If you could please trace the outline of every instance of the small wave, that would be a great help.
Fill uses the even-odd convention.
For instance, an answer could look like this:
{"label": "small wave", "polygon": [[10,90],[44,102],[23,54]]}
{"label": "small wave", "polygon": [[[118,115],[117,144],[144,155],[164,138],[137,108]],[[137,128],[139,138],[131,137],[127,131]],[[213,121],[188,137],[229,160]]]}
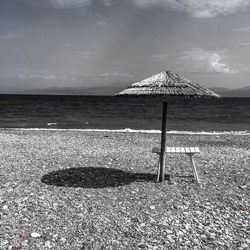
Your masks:
{"label": "small wave", "polygon": [[48,126],[55,125],[57,125],[57,123],[47,123]]}
{"label": "small wave", "polygon": [[[18,130],[43,131],[73,131],[78,132],[76,131],[83,132],[100,132],[129,133],[140,133],[155,134],[159,134],[162,132],[159,130],[139,130],[127,128],[125,129],[70,129],[50,128],[1,128],[1,130]],[[209,131],[211,132],[203,131],[177,131],[173,130],[171,131],[167,131],[167,134],[180,135],[250,135],[250,131]]]}

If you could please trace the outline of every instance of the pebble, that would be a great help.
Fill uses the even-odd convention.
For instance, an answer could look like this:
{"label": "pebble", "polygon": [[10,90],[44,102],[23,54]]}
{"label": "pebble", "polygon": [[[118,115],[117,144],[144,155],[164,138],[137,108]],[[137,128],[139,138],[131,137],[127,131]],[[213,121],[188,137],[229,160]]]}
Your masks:
{"label": "pebble", "polygon": [[202,234],[201,237],[202,239],[206,239],[208,237],[204,234]]}
{"label": "pebble", "polygon": [[195,238],[194,240],[193,238],[193,242],[197,244],[199,243],[199,240]]}
{"label": "pebble", "polygon": [[221,246],[225,245],[224,242],[220,241],[216,242],[220,245],[223,245]]}
{"label": "pebble", "polygon": [[41,234],[34,232],[32,234],[31,232],[31,237],[36,238],[41,237]]}
{"label": "pebble", "polygon": [[207,237],[211,240],[214,240],[215,238],[215,234],[213,233],[206,232]]}
{"label": "pebble", "polygon": [[154,222],[153,223],[156,221],[152,218],[150,218],[150,222]]}
{"label": "pebble", "polygon": [[185,234],[181,231],[177,231],[176,235],[177,233],[177,236],[183,236]]}
{"label": "pebble", "polygon": [[142,248],[144,248],[145,244],[144,242],[140,242],[142,243],[138,243],[137,246],[137,247]]}
{"label": "pebble", "polygon": [[60,239],[64,244],[66,241],[66,237],[65,239],[64,237]]}
{"label": "pebble", "polygon": [[12,246],[12,245],[8,247],[8,250],[19,250],[23,248],[20,246]]}
{"label": "pebble", "polygon": [[171,230],[166,230],[166,233],[169,234],[173,234],[173,231]]}
{"label": "pebble", "polygon": [[248,248],[248,244],[244,243],[241,245],[242,250],[243,249],[247,249]]}
{"label": "pebble", "polygon": [[9,244],[8,243],[8,241],[6,240],[2,242],[2,246]]}
{"label": "pebble", "polygon": [[174,243],[175,243],[175,241],[170,234],[169,236],[168,234],[167,238],[169,242]]}
{"label": "pebble", "polygon": [[8,208],[7,204],[6,206],[5,204],[2,208],[3,210],[7,210]]}
{"label": "pebble", "polygon": [[28,239],[30,237],[30,233],[28,232],[22,232],[20,235],[20,237],[24,240]]}
{"label": "pebble", "polygon": [[27,247],[28,245],[28,240],[24,240],[21,244],[22,247]]}
{"label": "pebble", "polygon": [[164,221],[163,220],[162,225],[166,226],[170,224],[169,223],[165,218]]}
{"label": "pebble", "polygon": [[250,244],[250,239],[246,239],[245,241],[249,244]]}
{"label": "pebble", "polygon": [[46,241],[45,244],[46,249],[47,248],[51,248],[52,246],[50,241]]}

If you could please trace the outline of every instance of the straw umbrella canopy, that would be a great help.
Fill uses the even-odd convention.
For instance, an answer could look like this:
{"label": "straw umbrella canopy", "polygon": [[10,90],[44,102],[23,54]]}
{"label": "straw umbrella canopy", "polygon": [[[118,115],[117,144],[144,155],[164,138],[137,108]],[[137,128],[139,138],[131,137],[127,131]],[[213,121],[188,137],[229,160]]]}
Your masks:
{"label": "straw umbrella canopy", "polygon": [[212,91],[177,74],[170,71],[164,71],[160,73],[150,77],[144,80],[134,83],[130,85],[124,90],[114,95],[117,96],[158,96],[162,98],[163,102],[162,124],[161,143],[160,162],[160,166],[159,173],[157,181],[163,182],[165,177],[165,159],[166,137],[166,129],[167,109],[167,105],[170,100],[175,99],[179,99],[208,98],[219,98],[220,96]]}

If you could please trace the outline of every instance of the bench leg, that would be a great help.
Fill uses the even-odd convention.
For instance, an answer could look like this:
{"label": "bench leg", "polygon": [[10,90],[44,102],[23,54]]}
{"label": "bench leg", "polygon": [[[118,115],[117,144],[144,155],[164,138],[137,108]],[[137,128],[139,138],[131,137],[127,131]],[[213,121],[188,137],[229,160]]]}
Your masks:
{"label": "bench leg", "polygon": [[190,161],[193,171],[194,176],[196,181],[198,182],[196,183],[200,183],[200,182],[196,168],[194,160],[192,156],[192,154],[190,154]]}
{"label": "bench leg", "polygon": [[160,180],[160,160],[158,163],[157,176],[157,180],[155,181],[159,182]]}

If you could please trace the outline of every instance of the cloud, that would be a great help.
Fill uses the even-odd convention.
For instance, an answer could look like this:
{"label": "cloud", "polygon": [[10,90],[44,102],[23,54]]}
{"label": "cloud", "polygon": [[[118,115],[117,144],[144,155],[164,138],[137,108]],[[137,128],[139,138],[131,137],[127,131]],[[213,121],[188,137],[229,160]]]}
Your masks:
{"label": "cloud", "polygon": [[133,80],[133,76],[129,74],[125,73],[117,72],[106,72],[102,73],[92,74],[84,76],[84,81],[89,83],[90,85],[101,84],[106,84],[122,82],[127,82],[131,81],[132,78]]}
{"label": "cloud", "polygon": [[22,73],[18,75],[17,78],[23,80],[31,79],[36,80],[40,80],[57,81],[57,80],[64,81],[71,81],[75,80],[75,77],[73,76],[60,75],[50,74],[22,74]]}
{"label": "cloud", "polygon": [[250,45],[250,42],[244,42],[237,44],[243,46]]}
{"label": "cloud", "polygon": [[236,29],[236,31],[245,32],[247,33],[250,32],[250,26],[246,27],[244,27]]}
{"label": "cloud", "polygon": [[64,8],[79,7],[89,5],[91,2],[91,0],[49,0],[49,3],[53,6],[57,8]]}
{"label": "cloud", "polygon": [[168,56],[165,54],[157,54],[150,56],[154,59],[164,59]]}
{"label": "cloud", "polygon": [[[58,8],[76,8],[90,5],[95,0],[47,0],[53,7]],[[103,4],[105,6],[111,6],[115,4],[114,0],[99,0],[99,2]]]}
{"label": "cloud", "polygon": [[91,59],[92,58],[96,55],[96,53],[91,51],[85,51],[81,50],[81,48],[74,45],[70,43],[63,43],[65,42],[59,44],[61,45],[72,51],[72,53],[74,53],[79,56],[83,58]]}
{"label": "cloud", "polygon": [[109,73],[105,73],[99,74],[100,77],[111,78],[130,78],[134,77],[132,75],[118,72],[111,72],[113,73],[107,72]]}
{"label": "cloud", "polygon": [[104,20],[98,20],[97,22],[96,20],[96,25],[103,26],[107,24],[108,23]]}
{"label": "cloud", "polygon": [[0,40],[5,40],[14,39],[24,36],[22,34],[18,33],[10,33],[8,34],[2,35],[0,36]]}
{"label": "cloud", "polygon": [[27,77],[23,74],[19,74],[17,78],[20,79],[27,79]]}
{"label": "cloud", "polygon": [[83,58],[90,59],[94,57],[95,55],[96,54],[90,51],[84,51],[76,50],[75,53],[79,55],[79,56]]}
{"label": "cloud", "polygon": [[172,9],[178,11],[186,12],[193,17],[200,18],[210,18],[215,17],[219,15],[228,15],[233,13],[239,10],[243,10],[250,6],[250,0],[131,0],[137,7],[144,8],[155,6],[159,6],[164,7],[167,9]]}
{"label": "cloud", "polygon": [[105,7],[106,6],[111,6],[115,4],[114,0],[102,0],[102,1]]}
{"label": "cloud", "polygon": [[57,78],[54,74],[48,75],[43,75],[37,74],[29,75],[19,74],[18,77],[20,79],[37,79],[52,80],[56,80]]}
{"label": "cloud", "polygon": [[186,69],[187,70],[192,72],[201,73],[226,73],[230,74],[237,73],[239,71],[231,69],[227,64],[221,62],[223,58],[221,58],[223,57],[217,53],[219,52],[210,51],[206,51],[200,48],[193,48],[191,49],[183,52],[183,54],[181,58],[180,59],[180,63],[183,64]]}

